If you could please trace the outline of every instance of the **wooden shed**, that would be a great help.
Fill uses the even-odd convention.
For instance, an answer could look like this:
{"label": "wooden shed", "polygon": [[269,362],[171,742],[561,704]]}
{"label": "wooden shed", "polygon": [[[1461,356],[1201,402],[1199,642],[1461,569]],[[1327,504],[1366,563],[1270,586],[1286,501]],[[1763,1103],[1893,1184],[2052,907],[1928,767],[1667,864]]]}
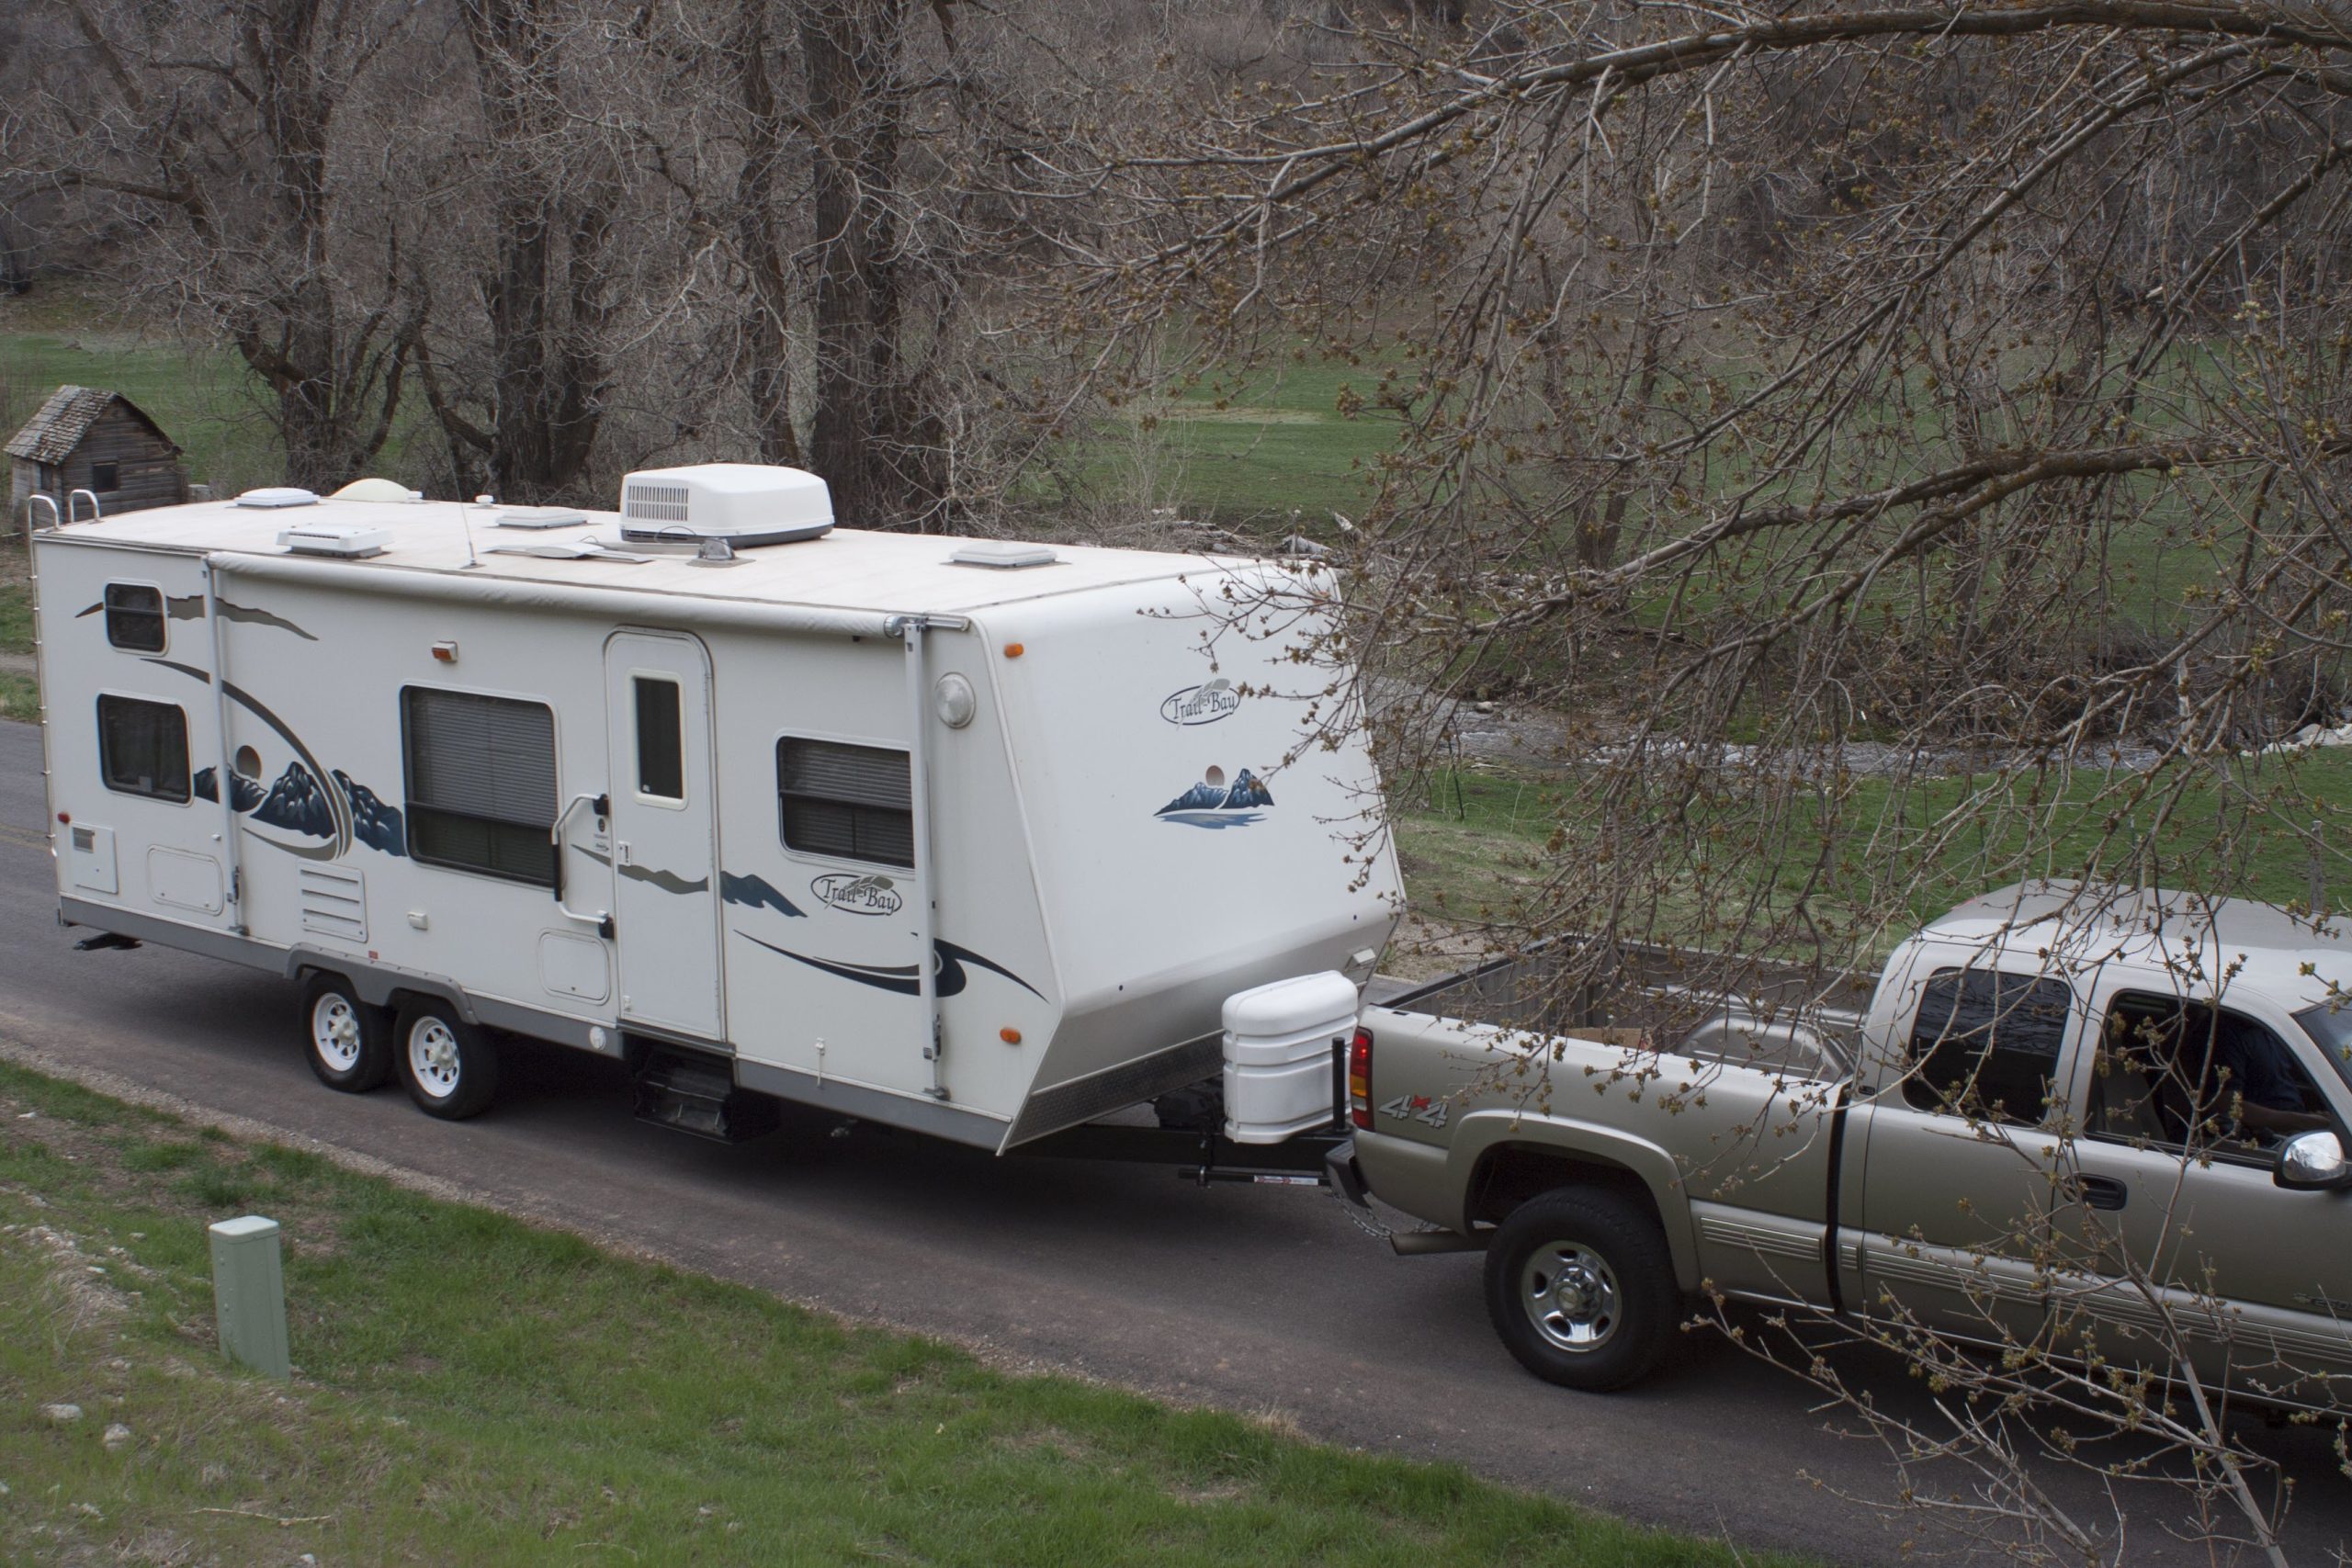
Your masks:
{"label": "wooden shed", "polygon": [[94,492],[105,514],[185,502],[190,494],[180,449],[144,412],[117,392],[68,385],[59,388],[24,427],[9,439],[5,449],[13,463],[11,521],[23,526],[26,503],[34,493],[49,495],[64,513],[70,491],[80,488]]}

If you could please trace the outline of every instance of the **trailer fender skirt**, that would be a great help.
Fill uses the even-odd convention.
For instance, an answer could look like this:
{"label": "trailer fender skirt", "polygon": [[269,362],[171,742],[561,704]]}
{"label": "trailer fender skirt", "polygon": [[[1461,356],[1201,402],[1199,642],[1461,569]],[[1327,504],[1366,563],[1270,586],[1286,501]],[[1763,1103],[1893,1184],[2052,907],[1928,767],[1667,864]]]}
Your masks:
{"label": "trailer fender skirt", "polygon": [[1495,1233],[1490,1229],[1482,1229],[1465,1235],[1451,1231],[1436,1230],[1392,1234],[1389,1237],[1393,1251],[1404,1258],[1463,1252],[1483,1252],[1487,1250]]}

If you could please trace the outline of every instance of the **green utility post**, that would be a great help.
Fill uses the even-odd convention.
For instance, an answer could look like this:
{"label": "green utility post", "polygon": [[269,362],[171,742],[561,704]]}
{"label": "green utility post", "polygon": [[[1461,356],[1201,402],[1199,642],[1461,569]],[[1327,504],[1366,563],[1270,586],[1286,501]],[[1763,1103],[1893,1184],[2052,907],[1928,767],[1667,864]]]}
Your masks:
{"label": "green utility post", "polygon": [[277,1222],[255,1214],[213,1224],[209,1230],[220,1343],[224,1354],[274,1378],[288,1378],[290,1369],[280,1253],[280,1228]]}

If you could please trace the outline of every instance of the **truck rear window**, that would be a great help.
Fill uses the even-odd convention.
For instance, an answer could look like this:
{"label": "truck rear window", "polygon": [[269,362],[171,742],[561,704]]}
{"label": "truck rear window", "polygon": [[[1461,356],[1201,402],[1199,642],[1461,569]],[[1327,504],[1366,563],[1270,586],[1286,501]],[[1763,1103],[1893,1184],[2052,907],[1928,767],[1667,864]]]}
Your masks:
{"label": "truck rear window", "polygon": [[2066,982],[2047,976],[1982,970],[1946,969],[1935,973],[1923,987],[1911,1037],[1912,1069],[1904,1081],[1905,1099],[1915,1108],[2019,1124],[2034,1124],[2043,1121],[2074,998]]}

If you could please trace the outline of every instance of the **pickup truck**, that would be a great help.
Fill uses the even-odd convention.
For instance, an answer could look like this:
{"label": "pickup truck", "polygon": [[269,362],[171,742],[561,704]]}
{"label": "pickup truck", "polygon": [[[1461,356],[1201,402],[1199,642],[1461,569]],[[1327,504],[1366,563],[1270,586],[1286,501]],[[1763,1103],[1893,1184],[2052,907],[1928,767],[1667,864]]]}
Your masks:
{"label": "pickup truck", "polygon": [[1652,1371],[1696,1294],[1805,1306],[1994,1343],[2096,1330],[2109,1359],[2161,1361],[2165,1318],[2185,1325],[2198,1378],[2283,1404],[2315,1404],[2352,1387],[2352,937],[2267,904],[2033,882],[1963,903],[1901,944],[1861,1009],[1717,1009],[1693,1031],[1545,1031],[1441,1016],[1445,992],[1363,1010],[1346,1061],[1353,1150],[1335,1153],[1332,1178],[1346,1196],[1371,1195],[1437,1228],[1396,1238],[1400,1253],[1483,1249],[1488,1314],[1510,1352],[1537,1376],[1583,1391],[1615,1390]]}

